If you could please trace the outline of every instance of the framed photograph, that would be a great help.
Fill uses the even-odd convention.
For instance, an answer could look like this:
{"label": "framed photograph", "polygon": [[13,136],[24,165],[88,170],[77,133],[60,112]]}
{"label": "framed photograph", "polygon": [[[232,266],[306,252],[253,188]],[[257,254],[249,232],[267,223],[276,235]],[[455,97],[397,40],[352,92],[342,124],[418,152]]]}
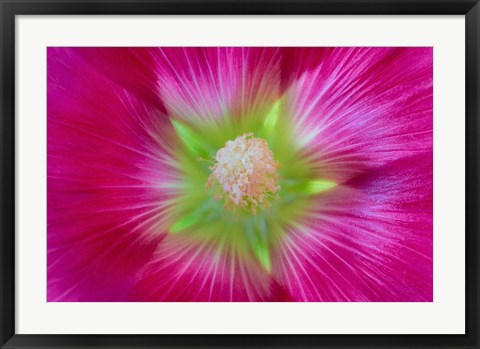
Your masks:
{"label": "framed photograph", "polygon": [[478,1],[292,1],[80,1],[7,1],[1,1],[1,118],[1,348],[160,347],[479,348],[478,313],[478,155],[480,8]]}

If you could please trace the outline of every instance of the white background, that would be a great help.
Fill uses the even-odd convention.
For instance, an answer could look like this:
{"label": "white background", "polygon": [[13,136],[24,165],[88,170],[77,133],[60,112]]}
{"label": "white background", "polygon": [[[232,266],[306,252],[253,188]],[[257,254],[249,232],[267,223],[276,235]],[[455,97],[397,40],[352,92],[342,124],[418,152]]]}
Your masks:
{"label": "white background", "polygon": [[[464,16],[458,16],[278,16],[232,17],[92,16],[17,16],[16,21],[16,153],[16,333],[299,333],[381,333],[385,334],[402,333],[465,333],[464,250],[465,127],[464,92]],[[434,302],[427,303],[46,303],[46,46],[434,46]]]}

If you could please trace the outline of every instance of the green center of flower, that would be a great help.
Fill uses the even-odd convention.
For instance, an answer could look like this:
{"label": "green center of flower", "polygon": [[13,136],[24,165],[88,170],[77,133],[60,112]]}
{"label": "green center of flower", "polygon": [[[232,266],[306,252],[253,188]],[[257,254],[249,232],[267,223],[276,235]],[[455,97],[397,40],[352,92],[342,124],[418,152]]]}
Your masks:
{"label": "green center of flower", "polygon": [[287,236],[289,227],[298,227],[321,208],[318,196],[336,187],[338,183],[327,175],[325,164],[314,156],[299,140],[289,116],[288,105],[281,98],[271,104],[262,105],[253,113],[237,115],[233,113],[217,119],[183,118],[171,118],[173,130],[179,141],[172,151],[172,166],[180,171],[174,181],[162,183],[167,191],[174,194],[168,203],[167,216],[168,231],[172,234],[181,234],[183,238],[202,243],[206,247],[215,247],[219,259],[225,249],[244,258],[254,257],[269,273],[274,267],[271,253]]}
{"label": "green center of flower", "polygon": [[212,171],[208,179],[207,184],[208,188],[213,187],[215,190],[215,198],[224,201],[224,207],[229,210],[233,211],[237,208],[243,208],[255,215],[259,208],[264,209],[271,206],[271,200],[279,198],[275,193],[280,190],[278,170],[281,165],[275,161],[273,154],[265,140],[261,138],[255,138],[252,133],[247,133],[232,140],[227,141],[224,147],[218,150],[215,157],[216,163],[208,168]]}

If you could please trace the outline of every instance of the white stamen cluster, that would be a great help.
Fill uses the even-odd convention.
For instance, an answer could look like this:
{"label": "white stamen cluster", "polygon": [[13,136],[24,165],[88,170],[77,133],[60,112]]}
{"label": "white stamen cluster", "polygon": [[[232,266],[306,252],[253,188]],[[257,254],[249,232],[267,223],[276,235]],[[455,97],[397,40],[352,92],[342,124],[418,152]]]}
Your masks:
{"label": "white stamen cluster", "polygon": [[258,208],[266,208],[271,206],[269,199],[274,198],[279,198],[274,194],[281,188],[278,184],[279,178],[277,171],[281,165],[274,160],[272,151],[268,147],[267,142],[261,138],[255,138],[251,132],[238,137],[234,140],[227,141],[224,147],[218,150],[215,158],[217,162],[209,168],[212,172],[207,183],[207,187],[215,187],[218,189],[215,197],[218,199],[224,199],[226,208],[233,210],[237,207],[242,207],[254,214],[256,214]]}

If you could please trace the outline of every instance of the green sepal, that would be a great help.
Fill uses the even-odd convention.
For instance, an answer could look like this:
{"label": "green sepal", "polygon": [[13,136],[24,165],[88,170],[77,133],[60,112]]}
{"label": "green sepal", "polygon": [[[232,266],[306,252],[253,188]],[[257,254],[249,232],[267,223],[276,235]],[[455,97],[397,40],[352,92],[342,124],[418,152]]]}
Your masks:
{"label": "green sepal", "polygon": [[169,230],[170,233],[176,233],[187,229],[193,226],[202,220],[202,216],[197,212],[192,213],[192,214],[184,216],[178,220],[173,224],[172,225]]}
{"label": "green sepal", "polygon": [[204,225],[216,221],[219,217],[219,209],[214,207],[218,204],[211,200],[207,200],[201,204],[189,214],[184,215],[170,226],[169,233],[177,233],[188,229],[193,227],[197,225]]}
{"label": "green sepal", "polygon": [[258,260],[262,265],[268,272],[271,272],[271,262],[270,251],[268,246],[263,240],[256,244],[254,252]]}
{"label": "green sepal", "polygon": [[310,195],[315,195],[320,193],[331,189],[337,186],[337,183],[332,181],[326,180],[310,180],[305,183],[304,190],[304,192]]}
{"label": "green sepal", "polygon": [[267,229],[267,225],[265,219],[258,216],[252,218],[247,222],[245,227],[251,249],[259,262],[268,272],[271,272],[271,261],[270,250],[267,237],[268,237]]}
{"label": "green sepal", "polygon": [[266,136],[270,135],[275,132],[275,130],[279,120],[281,112],[282,100],[278,99],[272,106],[268,112],[263,122],[262,129],[263,127],[263,132]]}
{"label": "green sepal", "polygon": [[202,137],[189,126],[179,121],[174,119],[170,119],[171,122],[178,136],[189,152],[193,153],[198,156],[203,157],[208,157],[208,146],[202,141]]}

